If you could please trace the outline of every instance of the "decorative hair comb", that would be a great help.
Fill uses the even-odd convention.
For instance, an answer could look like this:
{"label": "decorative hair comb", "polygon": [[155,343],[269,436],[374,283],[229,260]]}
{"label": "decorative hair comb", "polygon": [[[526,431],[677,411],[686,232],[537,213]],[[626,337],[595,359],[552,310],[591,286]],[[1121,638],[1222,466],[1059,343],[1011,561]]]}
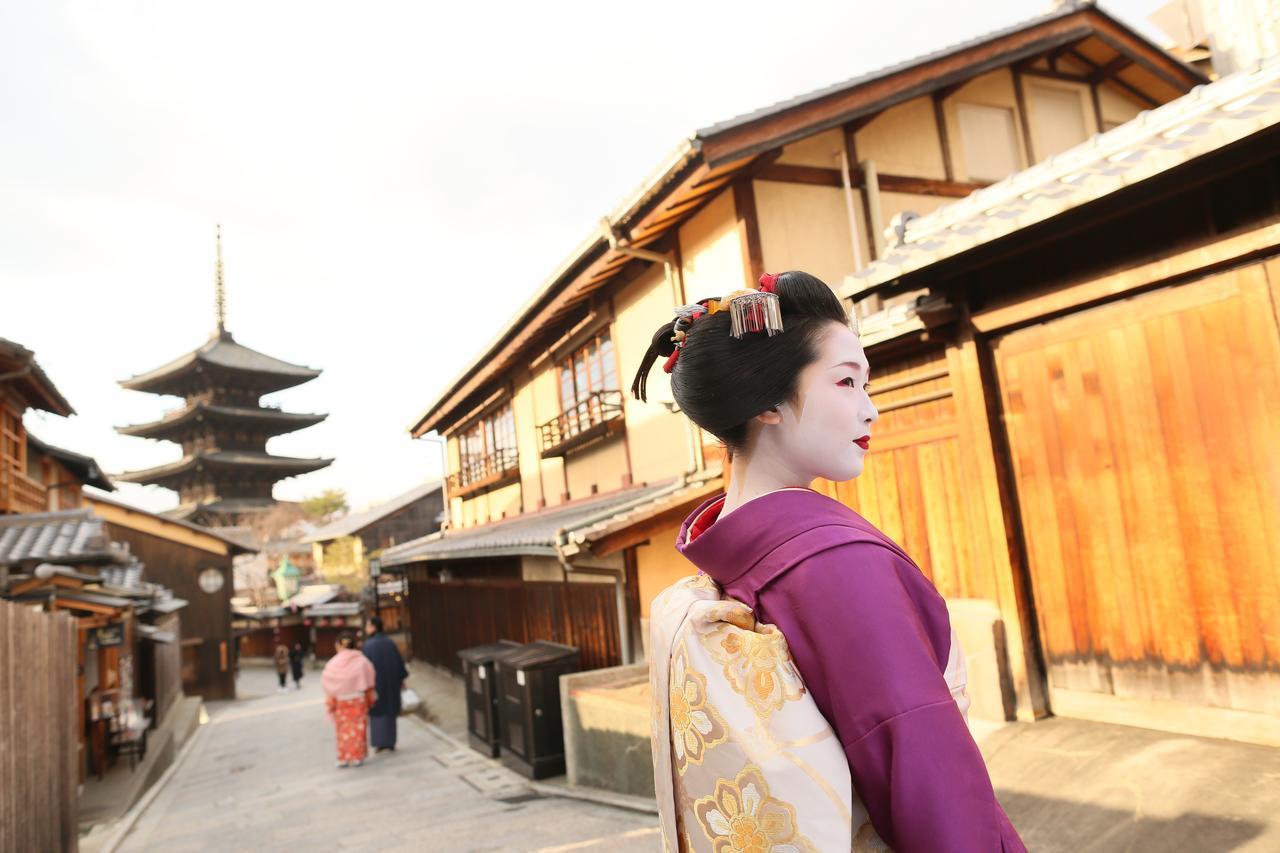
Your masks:
{"label": "decorative hair comb", "polygon": [[766,332],[770,337],[784,330],[779,296],[776,291],[777,274],[765,274],[760,277],[758,290],[743,289],[718,299],[707,299],[693,305],[687,305],[677,308],[671,341],[676,345],[663,366],[664,372],[671,373],[686,342],[688,328],[701,316],[726,311],[730,313],[730,333],[733,338],[740,339],[748,332]]}

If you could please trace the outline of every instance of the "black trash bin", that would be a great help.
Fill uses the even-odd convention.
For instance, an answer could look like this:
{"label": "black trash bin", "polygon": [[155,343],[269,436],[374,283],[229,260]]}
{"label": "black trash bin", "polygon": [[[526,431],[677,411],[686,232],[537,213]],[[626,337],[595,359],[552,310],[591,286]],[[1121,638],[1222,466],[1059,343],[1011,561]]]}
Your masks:
{"label": "black trash bin", "polygon": [[491,757],[498,757],[500,750],[499,719],[499,701],[500,693],[494,671],[494,659],[498,654],[524,648],[522,644],[507,639],[494,643],[471,647],[459,651],[466,688],[466,699],[468,739],[472,748]]}
{"label": "black trash bin", "polygon": [[536,641],[516,650],[499,653],[495,659],[495,668],[501,694],[499,717],[503,764],[534,780],[564,774],[565,760],[559,684],[560,675],[578,671],[580,656],[577,648],[547,641]]}

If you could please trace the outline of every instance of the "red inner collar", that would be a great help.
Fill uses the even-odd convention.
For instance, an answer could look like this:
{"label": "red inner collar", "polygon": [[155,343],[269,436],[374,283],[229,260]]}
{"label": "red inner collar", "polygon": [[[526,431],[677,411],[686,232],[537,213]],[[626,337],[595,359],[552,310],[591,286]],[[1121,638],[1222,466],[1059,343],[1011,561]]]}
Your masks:
{"label": "red inner collar", "polygon": [[688,531],[686,542],[693,542],[715,523],[724,505],[725,497],[722,498],[706,508],[695,518]]}

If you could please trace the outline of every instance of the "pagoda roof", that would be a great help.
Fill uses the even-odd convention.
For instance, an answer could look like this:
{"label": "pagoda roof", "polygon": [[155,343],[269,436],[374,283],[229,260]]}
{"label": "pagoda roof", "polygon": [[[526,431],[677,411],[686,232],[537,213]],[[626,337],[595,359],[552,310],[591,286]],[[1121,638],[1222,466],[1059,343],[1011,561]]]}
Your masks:
{"label": "pagoda roof", "polygon": [[115,478],[124,482],[156,484],[161,486],[203,466],[230,469],[256,469],[268,472],[279,472],[281,477],[294,476],[323,468],[332,463],[332,458],[302,458],[279,456],[264,452],[237,450],[212,450],[186,455],[177,461],[156,467],[120,474]]}
{"label": "pagoda roof", "polygon": [[210,522],[223,522],[242,516],[269,511],[283,502],[272,499],[250,498],[235,498],[231,499],[217,499],[207,502],[193,502],[185,503],[162,513],[166,518],[183,522],[192,523],[207,528],[207,523],[200,521],[207,518]]}
{"label": "pagoda roof", "polygon": [[183,395],[189,378],[199,368],[206,365],[257,378],[252,384],[263,389],[263,393],[285,389],[303,383],[320,375],[321,371],[279,360],[237,343],[229,332],[224,331],[213,335],[200,347],[179,357],[156,369],[121,381],[122,388],[161,394]]}
{"label": "pagoda roof", "polygon": [[327,418],[327,414],[303,413],[291,413],[271,408],[230,406],[198,401],[188,406],[169,413],[159,420],[146,423],[116,427],[117,432],[125,435],[154,438],[181,433],[183,427],[196,421],[200,415],[227,422],[256,422],[271,428],[271,435],[278,435],[314,425]]}

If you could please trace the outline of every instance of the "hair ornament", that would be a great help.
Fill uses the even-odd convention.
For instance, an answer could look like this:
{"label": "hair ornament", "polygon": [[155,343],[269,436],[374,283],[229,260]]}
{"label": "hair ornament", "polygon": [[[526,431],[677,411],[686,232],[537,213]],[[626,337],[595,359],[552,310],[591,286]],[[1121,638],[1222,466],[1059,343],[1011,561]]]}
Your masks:
{"label": "hair ornament", "polygon": [[736,339],[741,339],[745,333],[765,331],[770,337],[784,330],[779,296],[776,292],[777,275],[767,274],[760,278],[761,290],[740,290],[730,294],[721,300],[721,311],[726,304],[731,316],[731,336]]}

